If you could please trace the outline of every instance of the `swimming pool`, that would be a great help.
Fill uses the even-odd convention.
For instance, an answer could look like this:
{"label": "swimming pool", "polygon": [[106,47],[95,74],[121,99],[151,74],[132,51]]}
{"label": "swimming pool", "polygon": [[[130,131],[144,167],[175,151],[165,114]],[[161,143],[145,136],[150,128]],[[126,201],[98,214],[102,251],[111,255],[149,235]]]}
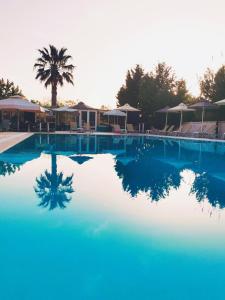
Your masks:
{"label": "swimming pool", "polygon": [[225,289],[225,143],[188,141],[147,137],[120,136],[48,135],[34,135],[0,155],[0,294],[0,300],[49,299],[105,299],[110,300],[127,299],[224,299]]}

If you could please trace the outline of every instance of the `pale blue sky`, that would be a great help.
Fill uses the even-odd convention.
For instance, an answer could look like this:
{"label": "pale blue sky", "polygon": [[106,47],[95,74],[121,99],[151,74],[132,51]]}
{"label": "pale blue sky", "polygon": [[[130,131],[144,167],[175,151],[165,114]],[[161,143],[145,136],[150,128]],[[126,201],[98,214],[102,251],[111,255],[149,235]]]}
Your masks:
{"label": "pale blue sky", "polygon": [[215,68],[225,62],[225,19],[224,15],[225,7],[224,1],[220,0],[209,1],[197,0],[182,1],[177,0],[163,1],[141,0],[137,1],[127,0],[104,1],[100,0],[66,0],[62,1],[46,0],[0,0],[1,7],[0,14],[0,36],[1,40],[0,71],[0,77],[8,78],[19,84],[27,97],[35,99],[50,99],[50,89],[46,90],[34,77],[33,64],[37,55],[37,49],[52,43],[58,47],[66,46],[74,59],[74,63],[77,67],[75,71],[75,86],[67,86],[59,91],[59,99],[80,99],[94,106],[106,105],[115,106],[115,97],[118,90],[124,81],[126,70],[139,63],[147,70],[151,70],[158,61],[165,61],[174,68],[178,77],[182,77],[187,80],[188,86],[194,94],[198,94],[198,78],[208,66]]}

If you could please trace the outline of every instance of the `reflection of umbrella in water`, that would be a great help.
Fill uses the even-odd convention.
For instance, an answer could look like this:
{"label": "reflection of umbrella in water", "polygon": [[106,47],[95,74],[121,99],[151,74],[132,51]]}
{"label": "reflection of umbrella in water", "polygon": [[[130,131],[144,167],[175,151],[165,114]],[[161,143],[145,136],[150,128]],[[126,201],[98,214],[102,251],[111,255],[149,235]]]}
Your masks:
{"label": "reflection of umbrella in water", "polygon": [[135,157],[123,155],[119,156],[115,157],[117,158],[114,158],[125,166],[129,164],[129,163],[134,161],[135,159]]}
{"label": "reflection of umbrella in water", "polygon": [[82,164],[94,158],[89,156],[75,155],[77,156],[70,156],[69,158],[81,165]]}

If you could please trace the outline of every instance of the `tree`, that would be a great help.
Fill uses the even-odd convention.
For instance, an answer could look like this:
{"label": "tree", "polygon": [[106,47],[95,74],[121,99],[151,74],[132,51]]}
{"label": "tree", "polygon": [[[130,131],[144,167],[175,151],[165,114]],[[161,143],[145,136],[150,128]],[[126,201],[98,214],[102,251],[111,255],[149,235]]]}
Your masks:
{"label": "tree", "polygon": [[62,48],[58,50],[54,45],[50,45],[48,50],[47,48],[39,49],[40,57],[35,61],[34,67],[37,71],[36,79],[38,79],[45,84],[45,87],[51,86],[52,91],[51,104],[52,108],[57,106],[57,91],[58,85],[63,86],[65,81],[68,83],[73,84],[73,75],[74,65],[68,63],[72,58],[72,56],[66,54],[67,50],[66,48]]}
{"label": "tree", "polygon": [[201,96],[208,100],[214,100],[215,98],[216,91],[215,80],[215,75],[213,71],[209,68],[208,67],[206,71],[203,76],[203,77],[200,81],[200,88]]}
{"label": "tree", "polygon": [[57,170],[57,166],[56,155],[52,153],[51,157],[52,161],[51,168],[51,172],[45,171],[43,175],[36,179],[37,186],[34,188],[37,195],[41,200],[39,206],[45,207],[49,207],[49,210],[52,210],[59,206],[62,209],[66,207],[66,203],[70,202],[71,198],[70,194],[71,195],[74,191],[72,187],[72,183],[73,175],[69,176],[64,179],[62,172],[58,173]]}
{"label": "tree", "polygon": [[8,98],[12,96],[18,95],[23,96],[22,90],[11,81],[7,79],[6,82],[3,78],[1,79],[0,80],[0,99],[3,99]]}
{"label": "tree", "polygon": [[128,103],[132,106],[137,107],[139,106],[139,96],[141,79],[142,79],[144,75],[144,71],[140,65],[136,65],[135,69],[128,70],[127,74],[126,79],[125,85],[122,86],[119,91],[117,95],[118,103],[120,106],[126,104],[124,103]]}
{"label": "tree", "polygon": [[223,65],[217,72],[215,75],[215,80],[214,78],[215,84],[215,97],[211,100],[216,101],[221,100],[225,98],[225,65]]}

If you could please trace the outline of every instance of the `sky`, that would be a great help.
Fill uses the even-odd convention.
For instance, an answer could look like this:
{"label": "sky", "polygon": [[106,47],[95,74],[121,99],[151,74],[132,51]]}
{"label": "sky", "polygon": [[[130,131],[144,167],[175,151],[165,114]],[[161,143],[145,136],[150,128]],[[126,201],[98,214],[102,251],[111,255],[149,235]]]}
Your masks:
{"label": "sky", "polygon": [[68,53],[73,56],[73,63],[76,67],[74,74],[74,86],[66,85],[58,90],[58,99],[63,100],[69,99],[83,101],[92,106],[99,107],[104,104],[112,108],[116,106],[116,95],[119,89],[124,82],[127,70],[139,64],[147,71],[152,70],[158,62],[165,62],[173,68],[178,78],[184,78],[187,82],[187,86],[194,95],[198,95],[199,91],[198,82],[200,77],[209,66],[215,70],[225,62],[225,0],[191,0],[187,1],[177,0],[135,0],[65,0],[61,1],[51,0],[0,0],[0,77],[7,78],[19,85],[28,99],[49,100],[51,95],[50,88],[46,90],[40,82],[36,80],[33,65],[38,55],[37,49],[52,44],[59,48],[64,47],[68,48]]}

